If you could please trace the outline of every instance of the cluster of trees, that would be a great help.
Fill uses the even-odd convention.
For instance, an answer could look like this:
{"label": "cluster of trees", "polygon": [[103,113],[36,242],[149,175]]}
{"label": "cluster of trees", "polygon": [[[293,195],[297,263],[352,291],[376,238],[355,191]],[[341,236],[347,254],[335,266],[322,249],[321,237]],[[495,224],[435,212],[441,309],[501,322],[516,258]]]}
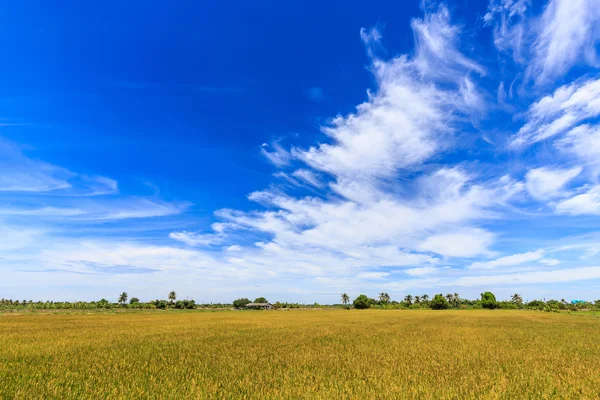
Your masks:
{"label": "cluster of trees", "polygon": [[253,302],[251,301],[247,298],[240,298],[233,301],[232,306],[237,309],[243,309],[245,308],[247,304],[254,303],[268,303],[268,300],[264,297],[257,297]]}
{"label": "cluster of trees", "polygon": [[[380,293],[377,299],[371,298],[362,294],[352,301],[352,305],[355,309],[382,308],[400,309],[404,308],[415,309],[432,309],[437,310],[441,309],[460,308],[466,309],[471,308],[475,309],[479,308],[492,309],[527,309],[547,311],[570,310],[575,311],[585,309],[600,308],[600,299],[593,302],[580,302],[573,304],[563,300],[535,300],[528,302],[523,302],[523,297],[517,293],[513,294],[509,300],[503,301],[498,301],[493,293],[488,291],[481,294],[480,299],[472,300],[461,298],[458,293],[448,294],[436,294],[431,300],[428,294],[417,296],[408,294],[400,302],[391,300],[390,295],[386,293]],[[350,308],[350,297],[345,293],[341,293],[341,302],[345,308]]]}
{"label": "cluster of trees", "polygon": [[169,308],[180,309],[194,309],[197,307],[194,300],[177,300],[177,295],[175,291],[171,291],[168,295],[168,300],[156,300],[148,302],[141,302],[139,298],[135,297],[129,298],[128,292],[122,292],[117,298],[116,303],[103,299],[97,301],[85,302],[81,301],[75,302],[64,302],[42,301],[35,302],[31,300],[22,300],[0,299],[0,309],[17,309],[50,310],[66,310],[75,309],[79,310],[92,309],[116,309],[120,308],[143,309],[165,309]]}

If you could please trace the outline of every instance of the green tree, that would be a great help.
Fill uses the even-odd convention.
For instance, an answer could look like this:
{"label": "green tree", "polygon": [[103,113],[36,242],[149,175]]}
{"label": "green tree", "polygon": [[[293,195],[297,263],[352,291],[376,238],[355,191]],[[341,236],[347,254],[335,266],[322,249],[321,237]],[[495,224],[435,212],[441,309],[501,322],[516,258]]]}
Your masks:
{"label": "green tree", "polygon": [[347,305],[350,301],[350,299],[347,293],[342,293],[341,296],[341,302],[345,305]]}
{"label": "green tree", "polygon": [[369,298],[365,295],[361,293],[353,302],[353,304],[354,308],[359,309],[366,309],[370,307],[371,302]]}
{"label": "green tree", "polygon": [[425,294],[421,296],[421,298],[423,302],[427,302],[429,300],[429,296],[426,294]]}
{"label": "green tree", "polygon": [[496,298],[494,294],[488,291],[488,292],[481,293],[481,304],[483,308],[492,309],[497,308],[498,304]]}
{"label": "green tree", "polygon": [[139,298],[135,297],[132,297],[129,302],[129,304],[135,304],[140,302]]}
{"label": "green tree", "polygon": [[404,297],[404,302],[406,302],[409,306],[412,305],[413,297],[413,296],[409,294]]}
{"label": "green tree", "polygon": [[453,302],[456,307],[458,307],[460,305],[460,301],[461,301],[460,297],[458,293],[454,293],[453,298]]}
{"label": "green tree", "polygon": [[516,293],[511,296],[511,302],[512,302],[518,305],[521,305],[523,302],[522,296],[517,293]]}
{"label": "green tree", "polygon": [[421,297],[419,296],[415,296],[415,304],[420,304],[421,302]]}
{"label": "green tree", "polygon": [[264,297],[259,297],[254,300],[254,303],[268,303],[268,300]]}
{"label": "green tree", "polygon": [[385,293],[383,292],[379,294],[379,301],[383,304],[388,304],[390,300],[390,297],[388,293]]}
{"label": "green tree", "polygon": [[170,302],[174,302],[176,300],[177,296],[176,292],[175,291],[171,291],[168,296],[168,298]]}
{"label": "green tree", "polygon": [[118,302],[119,304],[123,305],[127,302],[128,296],[129,295],[125,292],[124,292],[119,295]]}
{"label": "green tree", "polygon": [[241,309],[245,307],[248,304],[252,302],[249,299],[245,298],[240,298],[233,301],[233,307],[237,309]]}
{"label": "green tree", "polygon": [[436,294],[430,303],[430,307],[434,310],[447,309],[449,308],[449,305],[447,299],[441,294]]}

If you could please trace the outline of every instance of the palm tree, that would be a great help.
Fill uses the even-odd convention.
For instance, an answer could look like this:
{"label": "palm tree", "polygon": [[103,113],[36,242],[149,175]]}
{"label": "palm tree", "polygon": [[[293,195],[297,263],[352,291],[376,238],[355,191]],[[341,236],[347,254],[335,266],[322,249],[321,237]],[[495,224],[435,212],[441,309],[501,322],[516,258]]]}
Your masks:
{"label": "palm tree", "polygon": [[345,305],[347,305],[350,301],[350,299],[347,293],[342,293],[341,296],[341,302]]}
{"label": "palm tree", "polygon": [[126,292],[122,292],[124,293],[121,293],[118,299],[118,303],[122,305],[126,303],[128,298],[128,294]]}
{"label": "palm tree", "polygon": [[421,300],[421,297],[419,296],[415,296],[415,302],[416,304],[420,304]]}
{"label": "palm tree", "polygon": [[409,306],[412,305],[413,296],[409,294],[405,296],[404,300]]}
{"label": "palm tree", "polygon": [[422,295],[421,297],[423,301],[423,302],[427,302],[429,300],[429,296],[426,294]]}
{"label": "palm tree", "polygon": [[379,299],[381,303],[387,304],[389,302],[390,298],[389,294],[383,292],[379,294]]}
{"label": "palm tree", "polygon": [[446,296],[445,296],[448,302],[449,303],[453,303],[453,298],[454,298],[452,294],[446,294]]}
{"label": "palm tree", "polygon": [[176,300],[176,296],[177,296],[175,291],[171,291],[168,296],[168,299],[172,302],[174,302]]}
{"label": "palm tree", "polygon": [[523,300],[522,299],[521,295],[520,295],[517,293],[516,293],[511,296],[511,300],[512,302],[517,304],[521,304]]}
{"label": "palm tree", "polygon": [[458,305],[460,302],[460,298],[458,293],[454,293],[453,297],[453,301]]}

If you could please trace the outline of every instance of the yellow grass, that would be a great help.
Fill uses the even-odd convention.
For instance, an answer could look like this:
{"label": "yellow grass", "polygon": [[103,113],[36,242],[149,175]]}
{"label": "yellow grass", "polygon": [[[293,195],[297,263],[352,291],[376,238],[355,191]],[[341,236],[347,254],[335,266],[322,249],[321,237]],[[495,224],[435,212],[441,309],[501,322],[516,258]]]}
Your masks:
{"label": "yellow grass", "polygon": [[327,311],[205,312],[163,312],[105,315],[0,315],[0,398],[42,399],[61,398],[94,399],[186,398],[261,399],[298,398],[342,399],[423,398],[600,398],[600,318],[520,311],[360,311],[332,310]]}

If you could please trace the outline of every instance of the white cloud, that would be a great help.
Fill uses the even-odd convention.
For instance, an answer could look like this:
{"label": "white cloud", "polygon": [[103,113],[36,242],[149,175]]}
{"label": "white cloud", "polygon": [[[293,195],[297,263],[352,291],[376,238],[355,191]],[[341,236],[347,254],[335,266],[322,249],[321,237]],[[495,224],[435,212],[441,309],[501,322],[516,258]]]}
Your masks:
{"label": "white cloud", "polygon": [[493,242],[494,238],[493,234],[482,229],[474,228],[472,229],[466,229],[456,232],[441,233],[428,237],[420,244],[419,249],[423,251],[428,251],[451,257],[472,257],[480,255],[485,255],[490,253],[488,248]]}
{"label": "white cloud", "polygon": [[[261,145],[260,151],[263,156],[275,166],[280,167],[288,166],[290,163],[291,156],[289,152],[282,147],[278,141],[274,141],[270,146],[265,144]],[[272,151],[267,150],[268,148],[272,148]]]}
{"label": "white cloud", "polygon": [[[340,180],[345,178],[355,181],[363,181],[375,178],[391,177],[401,169],[413,167],[424,162],[449,145],[458,116],[470,113],[473,107],[480,111],[481,105],[477,91],[466,76],[473,71],[484,74],[483,68],[460,53],[457,47],[459,28],[449,24],[449,11],[441,6],[437,13],[429,14],[422,20],[413,20],[412,24],[418,49],[413,59],[403,55],[386,62],[377,58],[373,59],[373,70],[379,86],[377,93],[369,93],[369,100],[358,106],[356,113],[344,117],[339,115],[321,130],[333,141],[305,150],[294,148],[292,154],[313,168],[333,174]],[[454,84],[449,90],[447,85],[450,80]],[[370,34],[367,40],[374,40]],[[429,81],[422,80],[425,75]]]}
{"label": "white cloud", "polygon": [[440,271],[440,268],[430,266],[426,266],[424,267],[420,267],[407,269],[402,271],[403,272],[411,276],[419,276],[430,275],[436,272]]}
{"label": "white cloud", "polygon": [[510,143],[512,147],[524,147],[566,132],[579,123],[586,120],[600,115],[600,79],[589,79],[560,87],[551,95],[546,96],[532,105],[527,112],[527,123],[520,128],[517,134],[513,135]]}
{"label": "white cloud", "polygon": [[525,15],[529,4],[529,0],[491,0],[489,6],[489,11],[483,18],[485,23],[493,26],[494,43],[497,49],[501,52],[507,52],[511,53],[515,61],[523,64],[525,55],[523,54],[527,33],[527,27]]}
{"label": "white cloud", "polygon": [[539,84],[548,83],[568,72],[570,68],[583,62],[595,66],[599,65],[596,50],[596,44],[600,36],[600,0],[552,0],[546,7],[543,14],[538,22],[539,30],[535,43],[533,45],[534,57],[526,73]]}
{"label": "white cloud", "polygon": [[[218,223],[213,223],[211,227],[214,233],[204,233],[181,231],[183,232],[170,232],[169,237],[195,247],[200,246],[209,246],[223,243],[227,236],[226,230],[236,228],[236,225],[228,223]],[[227,251],[238,251],[242,247],[235,245],[227,247]]]}
{"label": "white cloud", "polygon": [[313,171],[306,169],[300,169],[295,171],[294,171],[292,175],[297,178],[315,187],[323,187],[324,185]]}
{"label": "white cloud", "polygon": [[575,215],[600,215],[600,185],[590,187],[584,192],[562,201],[557,204],[555,208],[556,212],[560,214]]}
{"label": "white cloud", "polygon": [[584,124],[570,130],[564,137],[556,142],[555,143],[558,148],[562,150],[570,153],[582,160],[589,163],[597,163],[600,159],[600,126],[596,125],[595,126]]}
{"label": "white cloud", "polygon": [[445,286],[461,286],[468,287],[473,286],[477,287],[510,284],[508,285],[531,284],[554,283],[568,282],[600,278],[600,267],[582,267],[549,271],[535,271],[496,275],[470,276],[459,278],[453,281],[449,281],[443,284]]}
{"label": "white cloud", "polygon": [[415,37],[415,64],[423,76],[439,79],[440,78],[455,81],[464,77],[466,71],[473,71],[482,75],[486,73],[483,67],[460,52],[459,48],[459,36],[462,30],[458,26],[450,24],[450,13],[446,6],[440,5],[436,13],[426,12],[424,19],[413,19],[411,24]]}
{"label": "white cloud", "polygon": [[377,280],[382,279],[390,275],[390,273],[384,272],[364,272],[366,273],[361,273],[357,275],[358,280],[359,279],[372,280]]}
{"label": "white cloud", "polygon": [[468,268],[471,269],[494,269],[498,267],[508,267],[517,266],[534,261],[541,260],[544,256],[544,250],[538,250],[536,251],[512,255],[501,257],[492,261],[476,262],[471,264]]}
{"label": "white cloud", "polygon": [[[20,226],[11,226],[4,224],[0,219],[0,236],[3,240],[0,240],[0,251],[7,252],[25,248],[36,243],[46,233],[40,229],[31,228]],[[3,257],[7,255],[7,253],[3,253]],[[2,260],[1,256],[0,260]]]}
{"label": "white cloud", "polygon": [[34,194],[48,192],[70,196],[90,196],[102,194],[110,194],[118,192],[118,185],[116,181],[102,176],[90,176],[77,174],[66,169],[46,162],[28,157],[16,146],[0,138],[0,192],[8,192]]}
{"label": "white cloud", "polygon": [[546,258],[539,260],[540,263],[546,265],[551,266],[555,266],[561,263],[561,261],[556,259],[551,259]]}
{"label": "white cloud", "polygon": [[569,182],[580,174],[582,170],[581,166],[568,169],[564,169],[543,167],[529,170],[526,176],[526,189],[533,198],[540,201],[547,201],[553,198],[569,195],[563,189]]}

